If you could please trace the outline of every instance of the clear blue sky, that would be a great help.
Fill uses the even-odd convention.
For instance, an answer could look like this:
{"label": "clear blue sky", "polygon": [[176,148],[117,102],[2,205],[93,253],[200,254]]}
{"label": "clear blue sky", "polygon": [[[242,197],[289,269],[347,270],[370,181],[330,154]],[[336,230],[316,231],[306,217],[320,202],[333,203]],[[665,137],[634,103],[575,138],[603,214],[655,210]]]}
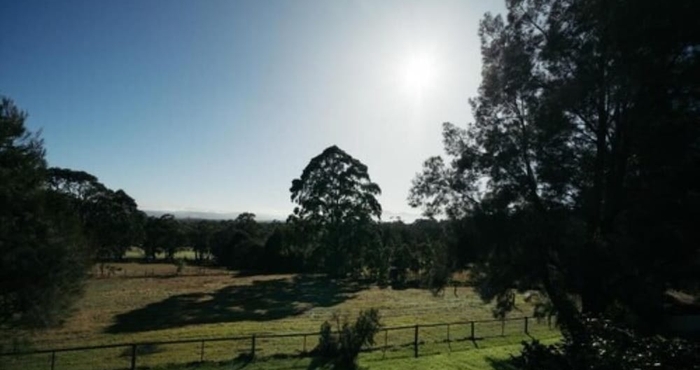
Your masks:
{"label": "clear blue sky", "polygon": [[394,214],[418,213],[405,202],[411,180],[428,156],[442,153],[440,126],[445,120],[464,125],[472,119],[467,99],[475,95],[480,79],[479,20],[485,12],[503,13],[503,1],[322,1],[112,0],[60,1],[0,0],[0,91],[29,113],[28,127],[43,130],[49,165],[86,170],[113,189],[122,188],[135,198],[141,209],[231,212],[248,211],[285,218],[292,208],[288,188],[311,158],[333,143],[368,165],[371,178],[381,186],[385,220]]}

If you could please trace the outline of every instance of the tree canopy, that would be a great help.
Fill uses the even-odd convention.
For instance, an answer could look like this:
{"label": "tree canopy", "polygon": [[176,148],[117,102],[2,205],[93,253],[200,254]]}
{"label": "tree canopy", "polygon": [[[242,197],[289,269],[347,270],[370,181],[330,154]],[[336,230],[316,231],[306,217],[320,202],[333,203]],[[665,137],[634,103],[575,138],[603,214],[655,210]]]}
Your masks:
{"label": "tree canopy", "polygon": [[95,176],[86,172],[62,168],[48,168],[48,187],[51,192],[66,199],[74,213],[80,218],[83,230],[94,256],[103,259],[121,259],[128,247],[141,244],[143,238],[145,217],[144,213],[139,211],[136,203],[127,193],[122,190],[113,191],[101,183]]}
{"label": "tree canopy", "polygon": [[297,204],[292,215],[292,222],[300,223],[305,227],[306,243],[312,250],[311,254],[327,271],[337,274],[344,274],[362,266],[362,257],[365,247],[372,242],[372,226],[375,220],[381,217],[381,206],[375,197],[381,193],[380,187],[369,178],[368,167],[336,146],[331,146],[312,159],[304,169],[300,178],[293,180],[290,190],[292,201]]}
{"label": "tree canopy", "polygon": [[570,330],[580,321],[571,293],[581,297],[583,313],[620,315],[641,325],[653,321],[633,319],[657,314],[664,291],[679,281],[689,258],[697,254],[697,232],[692,225],[698,218],[698,183],[689,179],[700,170],[698,111],[700,104],[697,86],[700,57],[698,32],[689,16],[697,6],[693,1],[679,1],[671,7],[653,1],[553,0],[509,0],[506,19],[486,14],[480,25],[484,76],[477,96],[471,102],[475,120],[465,130],[447,122],[442,128],[448,163],[440,157],[429,158],[415,180],[408,200],[431,216],[443,212],[453,218],[473,217],[478,226],[480,242],[488,245],[475,272],[483,298],[496,299],[504,312],[514,307],[512,289],[543,289]]}
{"label": "tree canopy", "polygon": [[46,191],[46,166],[43,143],[39,136],[28,131],[25,126],[26,114],[18,109],[11,100],[3,98],[0,104],[0,328],[11,327],[41,327],[59,323],[82,290],[82,284],[88,264],[87,255],[81,234],[79,222],[66,203]]}

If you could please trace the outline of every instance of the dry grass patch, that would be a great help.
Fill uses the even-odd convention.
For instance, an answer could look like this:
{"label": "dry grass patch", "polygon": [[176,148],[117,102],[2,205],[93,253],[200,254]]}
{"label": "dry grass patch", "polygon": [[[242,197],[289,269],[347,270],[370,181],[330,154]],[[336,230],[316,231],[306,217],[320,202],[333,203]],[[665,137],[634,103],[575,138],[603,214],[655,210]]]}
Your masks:
{"label": "dry grass patch", "polygon": [[111,262],[107,263],[94,265],[91,270],[91,275],[95,278],[133,278],[156,277],[161,277],[203,275],[230,275],[234,273],[223,268],[215,267],[191,265],[185,264],[182,270],[178,273],[178,266],[174,263],[158,263],[124,262]]}

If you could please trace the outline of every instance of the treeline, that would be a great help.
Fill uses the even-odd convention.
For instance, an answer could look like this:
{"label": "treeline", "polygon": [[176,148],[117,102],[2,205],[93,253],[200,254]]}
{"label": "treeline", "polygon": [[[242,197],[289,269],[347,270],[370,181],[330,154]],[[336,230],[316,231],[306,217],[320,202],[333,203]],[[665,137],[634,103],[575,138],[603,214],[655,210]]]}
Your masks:
{"label": "treeline", "polygon": [[[453,234],[454,222],[423,219],[409,224],[399,221],[387,223],[373,223],[365,230],[369,237],[357,241],[354,249],[363,251],[357,258],[347,259],[341,254],[331,259],[326,246],[310,243],[310,232],[298,219],[287,222],[257,222],[253,213],[242,213],[233,220],[206,220],[176,219],[173,215],[149,216],[139,209],[133,199],[125,191],[109,189],[94,176],[86,172],[61,168],[47,168],[47,194],[51,195],[54,208],[63,210],[75,220],[76,227],[85,243],[87,257],[96,262],[122,260],[130,247],[140,247],[144,252],[144,261],[154,261],[159,254],[172,261],[179,250],[193,250],[196,263],[211,263],[231,269],[266,272],[327,272],[339,268],[358,277],[369,278],[380,282],[403,283],[410,279],[427,283],[455,267],[459,260],[447,257],[459,250],[449,236]],[[359,245],[368,240],[370,245]]]}
{"label": "treeline", "polygon": [[[173,215],[149,216],[139,209],[133,199],[123,190],[111,190],[90,173],[62,168],[47,168],[47,193],[51,195],[56,208],[62,208],[76,220],[89,257],[96,262],[122,260],[130,247],[140,247],[144,252],[144,261],[155,261],[158,255],[164,255],[166,259],[172,261],[179,250],[192,250],[195,256],[194,263],[211,263],[231,269],[264,272],[321,272],[372,279],[383,283],[402,284],[409,280],[434,286],[437,281],[446,281],[449,271],[463,264],[470,256],[467,249],[458,246],[456,222],[421,219],[409,224],[399,221],[385,223],[371,222],[364,226],[359,238],[349,239],[354,245],[349,249],[331,251],[329,245],[315,243],[323,228],[312,231],[308,222],[292,217],[286,222],[257,222],[253,213],[242,213],[232,220],[210,220],[176,219]],[[347,221],[339,220],[343,227]]]}
{"label": "treeline", "polygon": [[[174,260],[177,252],[190,249],[194,254],[194,259],[189,263],[204,264],[213,264],[237,270],[276,273],[309,272],[328,272],[321,254],[325,251],[315,249],[307,244],[302,230],[292,223],[276,221],[257,222],[253,213],[242,213],[234,220],[224,220],[176,219],[172,214],[145,217],[143,242],[134,245],[144,250],[143,262],[155,261],[160,254],[170,261]],[[457,223],[449,220],[419,219],[412,223],[397,221],[376,223],[373,230],[374,242],[360,260],[354,262],[357,266],[348,266],[355,276],[383,283],[400,284],[409,283],[434,286],[434,279],[447,279],[450,271],[465,264],[472,256],[468,248],[460,248],[456,234]],[[124,253],[115,257],[120,260]]]}
{"label": "treeline", "polygon": [[[73,265],[77,272],[90,263],[122,260],[131,246],[144,250],[144,261],[154,261],[159,254],[172,261],[178,251],[186,249],[195,252],[195,262],[211,263],[231,269],[264,272],[311,272],[370,279],[382,283],[403,284],[410,280],[417,283],[434,285],[435,281],[446,281],[448,274],[467,257],[460,254],[453,236],[455,221],[419,220],[409,225],[400,221],[385,223],[378,222],[381,209],[374,199],[371,208],[364,209],[360,206],[374,195],[353,191],[355,183],[369,177],[363,164],[336,147],[331,147],[310,163],[310,170],[317,171],[313,181],[325,181],[324,187],[314,184],[306,184],[322,190],[316,194],[305,194],[300,205],[286,222],[257,222],[253,213],[242,213],[236,219],[224,221],[177,219],[172,215],[148,216],[124,190],[114,190],[99,181],[97,177],[84,171],[46,166],[40,140],[31,143],[41,161],[36,162],[35,186],[45,208],[62,226],[53,226],[52,231],[70,236],[71,254],[83,262]],[[329,160],[345,166],[348,173],[335,169],[323,172],[318,160]],[[21,114],[9,100],[5,100],[6,110]],[[26,171],[26,165],[18,161],[15,165]],[[377,217],[368,216],[375,209]],[[17,235],[28,232],[18,230]]]}
{"label": "treeline", "polygon": [[465,220],[446,220],[422,219],[409,224],[400,221],[380,223],[381,207],[374,196],[380,192],[379,187],[370,181],[367,166],[333,145],[311,160],[301,177],[292,182],[292,199],[298,206],[285,222],[257,222],[253,213],[242,213],[236,219],[224,221],[177,219],[172,215],[147,216],[123,190],[114,191],[99,182],[95,176],[82,171],[57,168],[47,168],[47,190],[76,220],[86,243],[88,254],[94,261],[121,260],[130,247],[140,247],[144,252],[144,261],[153,261],[161,254],[171,261],[179,250],[193,250],[197,263],[211,263],[231,269],[261,272],[296,272],[327,273],[334,276],[370,279],[379,283],[398,285],[407,284],[440,287],[446,284],[452,271],[465,265],[475,257],[474,250],[464,243]]}

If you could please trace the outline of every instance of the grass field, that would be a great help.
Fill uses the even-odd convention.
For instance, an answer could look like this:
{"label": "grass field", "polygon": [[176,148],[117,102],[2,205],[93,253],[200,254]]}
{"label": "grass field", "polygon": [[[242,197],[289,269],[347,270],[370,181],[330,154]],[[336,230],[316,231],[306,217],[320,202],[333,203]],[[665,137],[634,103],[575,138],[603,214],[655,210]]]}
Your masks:
{"label": "grass field", "polygon": [[131,262],[117,263],[109,262],[102,265],[98,264],[92,267],[91,274],[94,278],[121,278],[160,277],[172,277],[178,275],[186,276],[193,275],[232,275],[235,273],[219,267],[208,266],[190,265],[185,264],[179,274],[178,267],[175,263],[159,263]]}
{"label": "grass field", "polygon": [[[511,370],[510,358],[522,349],[521,341],[529,338],[509,336],[459,342],[420,344],[420,356],[415,359],[412,346],[395,347],[384,350],[378,349],[362,352],[359,357],[359,363],[363,369],[399,369],[404,370],[417,369],[461,369],[484,370]],[[140,354],[136,363],[136,368],[141,369],[182,370],[212,370],[235,369],[262,370],[303,369],[331,369],[326,360],[297,354],[269,356],[258,356],[253,360],[242,354],[230,353],[212,353],[210,347],[202,363],[194,354],[191,348],[181,346],[168,349],[161,349],[157,352]],[[2,358],[1,369],[43,370],[42,369],[70,370],[125,369],[130,368],[130,358],[127,351],[115,350],[106,351],[100,350],[57,355],[53,366],[51,366],[51,354],[44,354],[27,358]],[[546,344],[554,343],[560,340],[557,336],[535,336]]]}
{"label": "grass field", "polygon": [[[510,370],[514,368],[510,364],[511,356],[520,352],[522,345],[513,340],[509,341],[499,341],[495,340],[490,343],[484,343],[481,348],[452,351],[448,349],[436,354],[422,356],[415,358],[409,354],[385,358],[381,352],[365,353],[360,355],[359,364],[361,368],[375,370],[437,370],[448,369],[481,370]],[[170,370],[212,370],[235,369],[258,370],[319,369],[330,368],[317,360],[312,358],[271,358],[249,362],[244,360],[218,363],[208,363],[179,366],[171,366],[157,367],[157,369]],[[558,338],[546,338],[541,341],[545,344],[552,344],[558,341]]]}
{"label": "grass field", "polygon": [[[361,310],[374,307],[380,310],[383,324],[390,327],[445,322],[492,319],[491,306],[484,304],[470,287],[449,288],[440,296],[433,296],[428,290],[416,289],[397,290],[354,282],[330,279],[319,275],[266,275],[244,276],[219,271],[217,275],[191,276],[153,276],[134,278],[95,278],[88,281],[85,294],[71,317],[60,328],[31,333],[34,349],[50,349],[92,345],[241,336],[256,334],[275,334],[318,331],[322,322],[336,313],[354,316]],[[188,363],[199,361],[201,349],[208,361],[232,360],[234,353],[246,353],[250,347],[249,341],[235,342],[207,343],[205,348],[198,343],[161,346],[139,358],[139,365],[154,366],[170,362]],[[421,328],[421,355],[435,355],[446,351],[474,349],[471,341],[444,345],[445,327]],[[307,343],[298,338],[260,340],[257,345],[260,356],[298,353],[316,344],[317,338],[309,338]],[[477,336],[499,336],[502,330],[508,339],[501,344],[512,345],[525,338],[522,321],[512,321],[503,326],[499,323],[480,323],[476,328]],[[119,366],[128,367],[127,347],[80,354],[60,359],[59,363],[90,363],[96,357],[113,359]],[[391,331],[378,340],[398,348],[413,341],[413,328],[402,331]],[[556,337],[558,333],[545,325],[533,326],[531,333],[546,338]],[[458,340],[468,335],[468,326],[452,326],[449,336]],[[514,316],[532,315],[532,307],[518,297],[519,311],[513,312]],[[173,265],[147,264],[145,268],[167,272]],[[112,264],[123,269],[138,269],[140,264]],[[371,354],[363,358],[370,361]]]}

